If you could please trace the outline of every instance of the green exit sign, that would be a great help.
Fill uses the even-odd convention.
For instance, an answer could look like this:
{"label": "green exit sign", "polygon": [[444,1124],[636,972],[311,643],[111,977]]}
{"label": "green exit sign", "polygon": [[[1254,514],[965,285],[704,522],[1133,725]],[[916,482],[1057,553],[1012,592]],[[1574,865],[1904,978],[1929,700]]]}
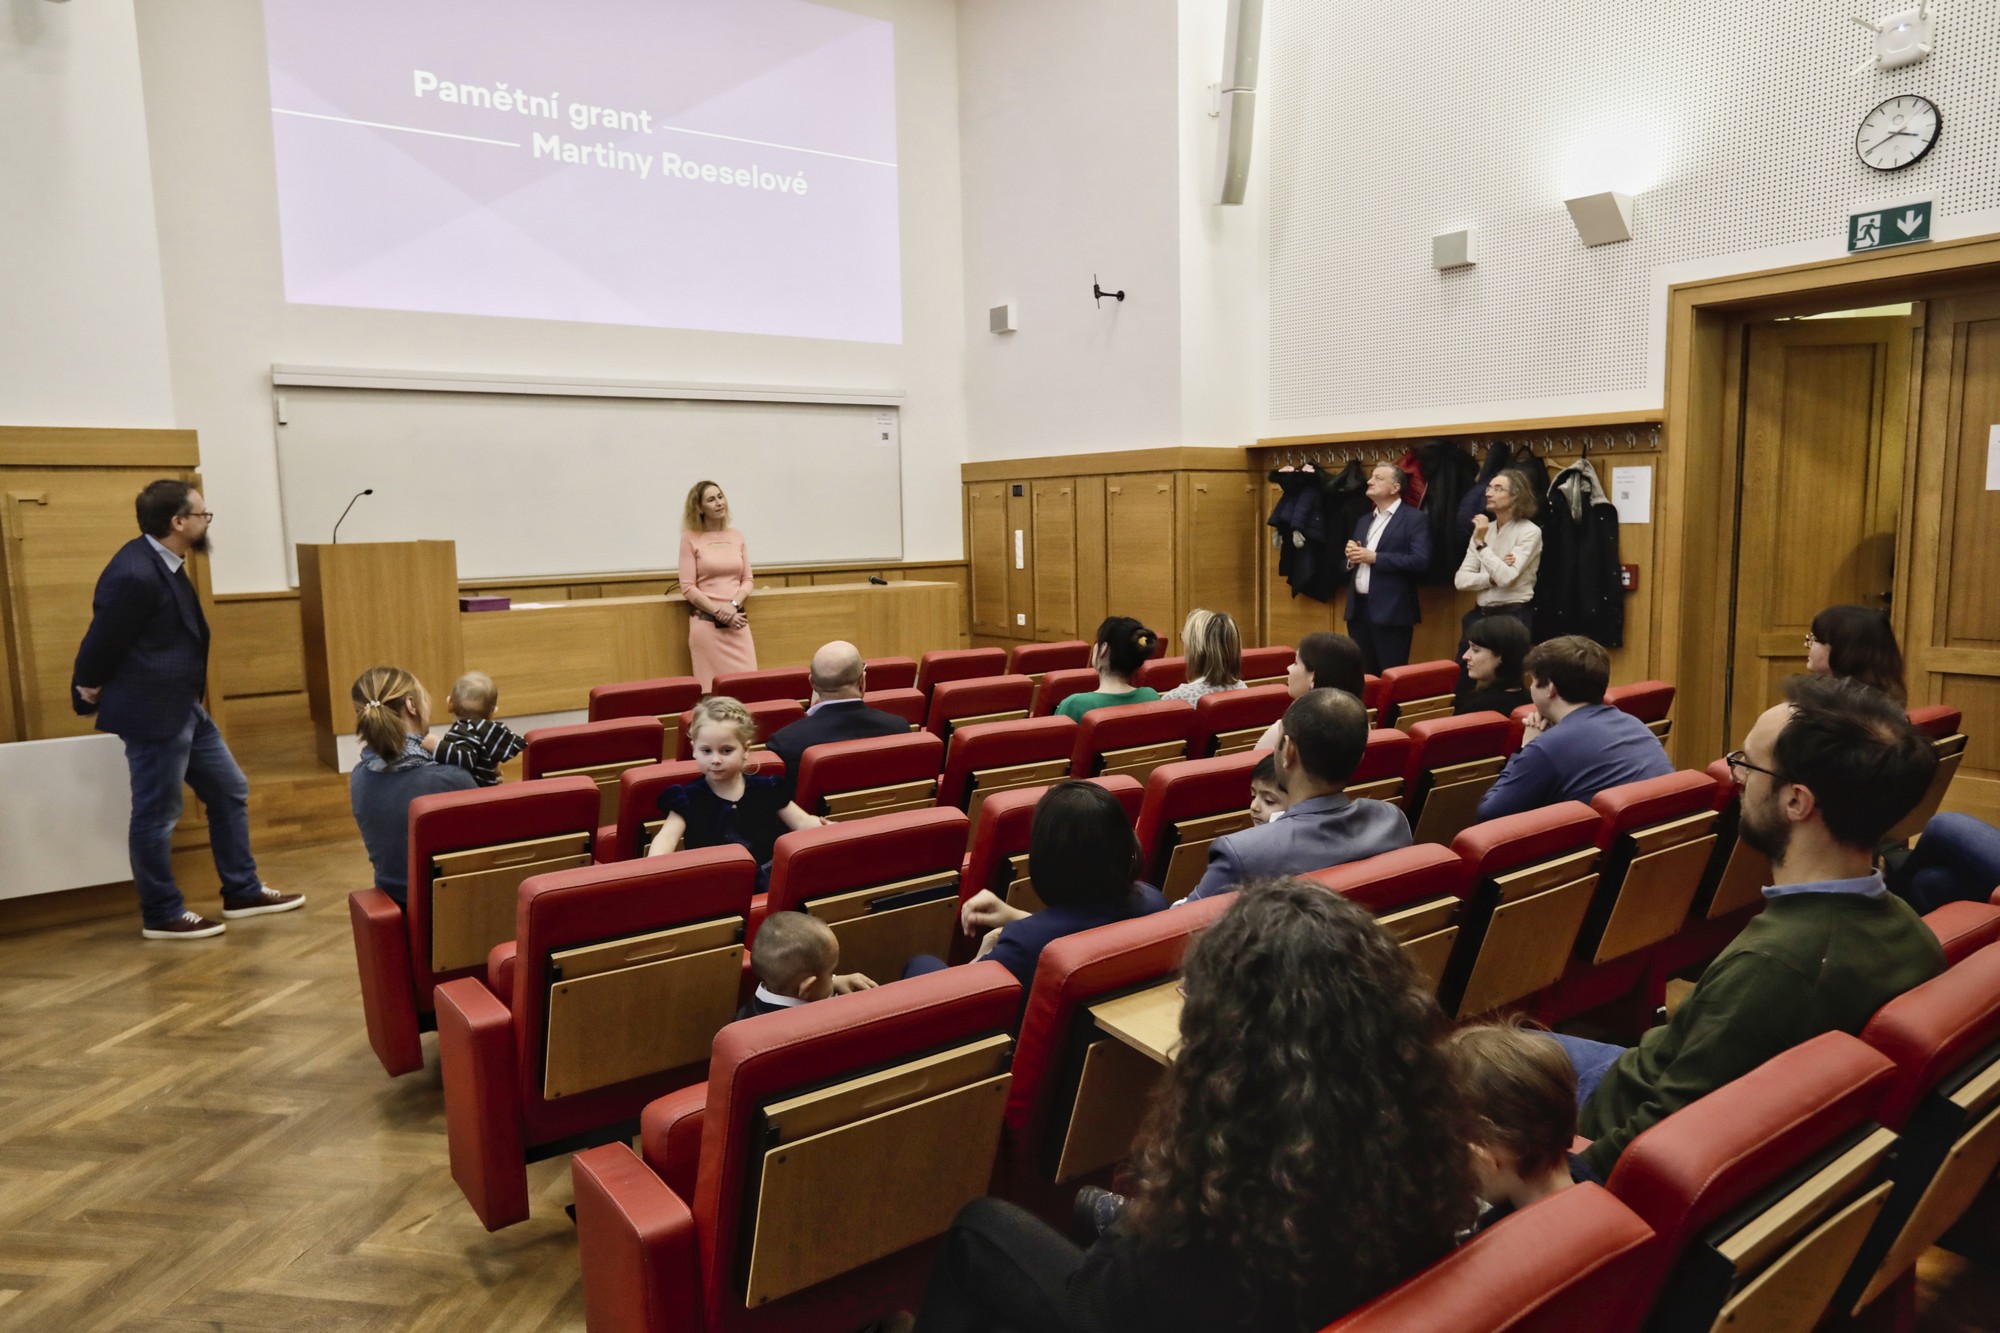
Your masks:
{"label": "green exit sign", "polygon": [[1923,201],[1851,215],[1848,220],[1846,250],[1852,253],[1927,241],[1931,238],[1932,201]]}

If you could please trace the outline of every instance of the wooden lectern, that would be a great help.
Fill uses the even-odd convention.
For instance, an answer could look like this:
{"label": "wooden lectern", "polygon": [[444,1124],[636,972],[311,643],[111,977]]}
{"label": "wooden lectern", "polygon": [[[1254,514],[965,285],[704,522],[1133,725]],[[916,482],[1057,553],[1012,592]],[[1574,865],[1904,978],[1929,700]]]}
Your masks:
{"label": "wooden lectern", "polygon": [[334,544],[300,544],[297,549],[307,685],[318,754],[327,765],[338,768],[337,737],[354,732],[351,684],[370,666],[401,666],[415,674],[436,702],[443,699],[463,670],[455,547],[449,540]]}

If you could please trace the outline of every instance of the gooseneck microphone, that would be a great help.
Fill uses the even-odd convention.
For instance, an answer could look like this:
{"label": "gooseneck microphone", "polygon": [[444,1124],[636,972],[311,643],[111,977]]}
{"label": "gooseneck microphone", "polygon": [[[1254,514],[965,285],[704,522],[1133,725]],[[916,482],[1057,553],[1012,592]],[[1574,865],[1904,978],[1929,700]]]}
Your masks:
{"label": "gooseneck microphone", "polygon": [[354,495],[333,527],[332,544],[337,544],[339,528],[358,500],[363,496],[373,495],[373,488],[365,488]]}

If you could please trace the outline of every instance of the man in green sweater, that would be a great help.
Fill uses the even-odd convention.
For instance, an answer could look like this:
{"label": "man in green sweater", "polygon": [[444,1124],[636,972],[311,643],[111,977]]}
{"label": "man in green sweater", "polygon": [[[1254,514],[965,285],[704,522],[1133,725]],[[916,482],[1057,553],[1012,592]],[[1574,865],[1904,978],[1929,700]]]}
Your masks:
{"label": "man in green sweater", "polygon": [[1628,1049],[1559,1036],[1578,1068],[1581,1133],[1595,1141],[1580,1157],[1582,1172],[1602,1181],[1630,1141],[1655,1122],[1795,1045],[1832,1029],[1856,1034],[1884,1002],[1943,971],[1946,962],[1936,937],[1908,905],[1888,892],[1872,861],[1878,841],[1922,798],[1936,766],[1934,749],[1889,697],[1851,680],[1797,675],[1786,682],[1785,702],[1763,713],[1729,763],[1741,794],[1739,838],[1771,859],[1774,875],[1763,910],[1709,967],[1669,1020]]}

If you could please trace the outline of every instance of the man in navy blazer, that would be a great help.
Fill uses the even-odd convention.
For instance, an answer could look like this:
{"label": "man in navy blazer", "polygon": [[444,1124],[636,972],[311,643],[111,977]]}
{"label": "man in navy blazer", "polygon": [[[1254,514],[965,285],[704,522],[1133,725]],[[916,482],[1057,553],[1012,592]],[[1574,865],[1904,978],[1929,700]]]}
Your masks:
{"label": "man in navy blazer", "polygon": [[1365,491],[1375,507],[1360,519],[1344,551],[1353,575],[1345,612],[1350,634],[1361,650],[1365,671],[1374,674],[1409,662],[1414,625],[1421,620],[1417,580],[1430,567],[1431,551],[1429,524],[1418,510],[1401,502],[1405,476],[1398,467],[1384,462],[1373,469]]}
{"label": "man in navy blazer", "polygon": [[1343,791],[1366,746],[1368,723],[1364,705],[1343,690],[1323,688],[1308,691],[1287,708],[1275,755],[1278,772],[1292,803],[1270,822],[1213,840],[1204,876],[1184,901],[1193,901],[1230,890],[1252,879],[1300,874],[1336,866],[1411,845],[1411,829],[1401,810],[1383,801],[1348,798]]}
{"label": "man in navy blazer", "polygon": [[865,662],[856,646],[843,640],[825,644],[813,657],[809,672],[815,698],[806,716],[778,730],[768,741],[769,748],[785,762],[785,791],[788,800],[795,790],[803,755],[812,746],[840,741],[910,734],[910,724],[902,716],[871,708],[862,700],[865,689]]}
{"label": "man in navy blazer", "polygon": [[185,565],[191,553],[206,551],[210,515],[200,493],[183,481],[161,480],[149,484],[136,499],[140,535],[115,553],[96,584],[91,624],[78,651],[72,680],[76,712],[96,715],[96,729],[119,735],[125,744],[132,789],[129,853],[147,939],[184,940],[220,935],[227,928],[188,909],[173,877],[169,842],[182,810],[182,784],[191,786],[206,809],[226,919],[288,911],[303,905],[303,895],[278,893],[262,884],[250,851],[247,823],[248,784],[203,705],[210,633]]}

